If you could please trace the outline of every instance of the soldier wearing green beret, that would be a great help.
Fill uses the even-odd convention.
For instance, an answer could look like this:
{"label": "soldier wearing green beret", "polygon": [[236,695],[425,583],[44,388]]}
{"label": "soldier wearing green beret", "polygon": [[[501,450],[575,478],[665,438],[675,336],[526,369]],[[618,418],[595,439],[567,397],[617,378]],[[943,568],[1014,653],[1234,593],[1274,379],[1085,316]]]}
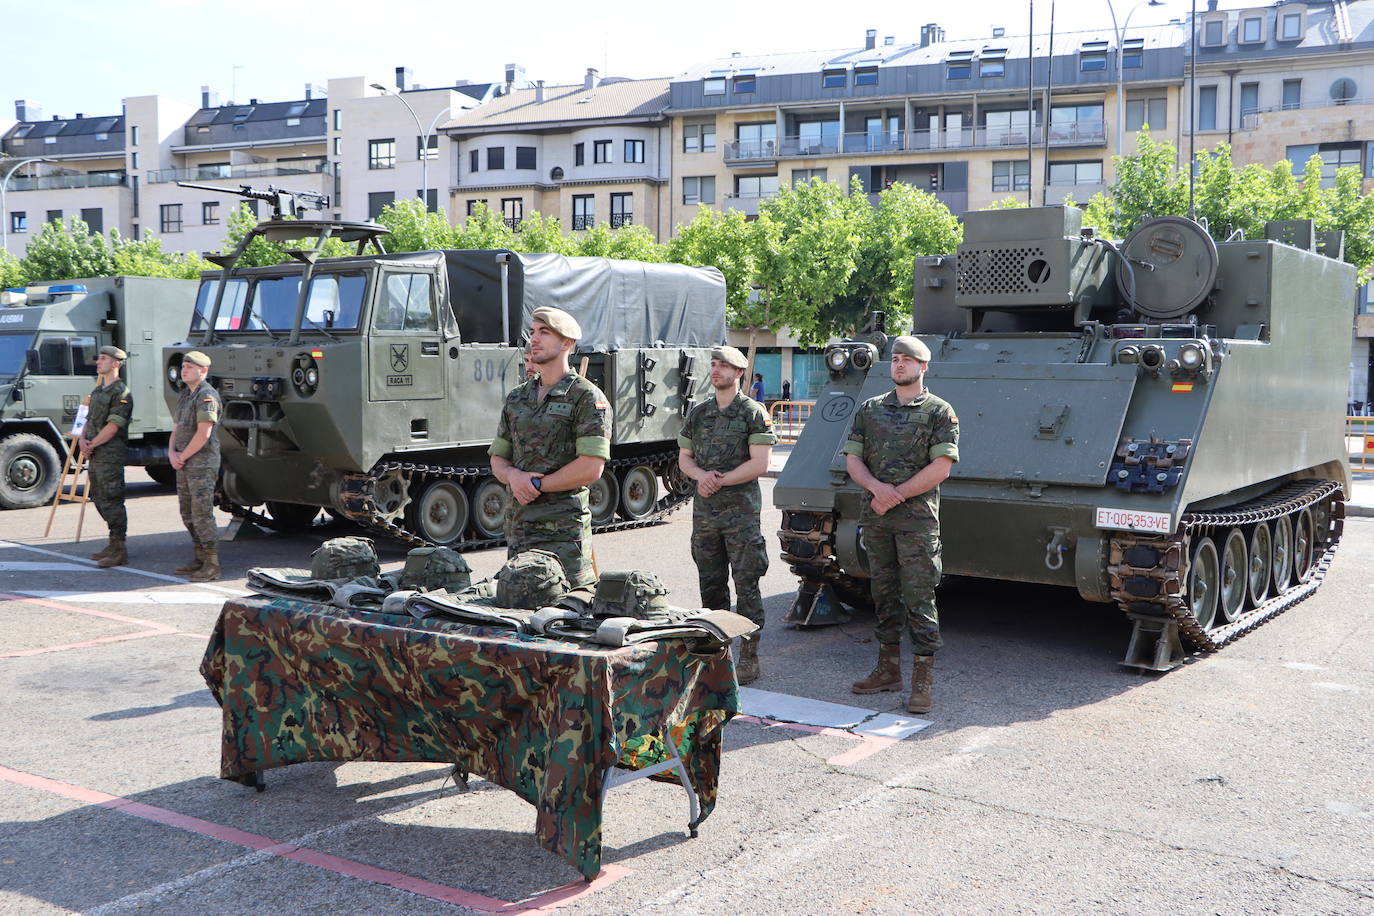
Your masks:
{"label": "soldier wearing green beret", "polygon": [[98,384],[88,399],[86,422],[79,443],[81,455],[89,462],[88,473],[91,500],[108,526],[108,542],[104,548],[91,555],[99,567],[110,568],[127,563],[127,514],[125,506],[125,468],[128,444],[128,430],[133,408],[133,398],[127,384],[120,379],[120,370],[129,355],[119,347],[105,346],[99,350],[96,362]]}
{"label": "soldier wearing green beret", "polygon": [[[737,603],[736,612],[763,627],[764,613],[759,581],[769,568],[766,544],[759,525],[762,503],[758,478],[767,471],[771,447],[777,440],[765,406],[743,394],[739,386],[749,363],[737,348],[725,346],[712,351],[710,378],[716,396],[693,407],[685,419],[679,439],[679,467],[698,484],[693,509],[692,554],[698,570],[702,606],[729,611],[731,606],[728,582],[733,571]],[[758,657],[759,635],[758,631],[742,640],[737,676],[740,684],[748,684],[760,676]]]}
{"label": "soldier wearing green beret", "polygon": [[939,487],[958,459],[959,419],[950,405],[925,389],[924,377],[932,354],[924,343],[914,336],[899,336],[892,341],[890,370],[894,391],[867,400],[856,412],[844,450],[850,479],[872,494],[861,515],[863,545],[870,561],[871,589],[877,616],[876,635],[880,650],[878,665],[868,677],[853,684],[853,693],[866,694],[902,689],[900,652],[903,621],[910,634],[915,655],[911,691],[905,709],[918,714],[931,708],[934,654],[942,645],[934,593],[941,574],[939,527]]}
{"label": "soldier wearing green beret", "polygon": [[195,551],[194,559],[174,570],[194,581],[212,581],[220,576],[220,567],[217,547],[218,531],[213,517],[214,495],[220,464],[220,447],[215,428],[220,419],[221,405],[218,393],[207,381],[211,359],[201,351],[190,351],[183,356],[181,367],[182,390],[178,399],[168,457],[177,474],[177,491],[181,517],[191,537]]}
{"label": "soldier wearing green beret", "polygon": [[490,451],[493,475],[508,487],[512,500],[505,524],[510,557],[530,549],[544,549],[558,556],[573,587],[587,586],[596,580],[591,560],[591,519],[587,487],[601,477],[610,449],[612,410],[603,391],[570,369],[570,356],[582,332],[574,317],[561,310],[545,306],[533,312],[527,361],[538,373],[508,393]]}

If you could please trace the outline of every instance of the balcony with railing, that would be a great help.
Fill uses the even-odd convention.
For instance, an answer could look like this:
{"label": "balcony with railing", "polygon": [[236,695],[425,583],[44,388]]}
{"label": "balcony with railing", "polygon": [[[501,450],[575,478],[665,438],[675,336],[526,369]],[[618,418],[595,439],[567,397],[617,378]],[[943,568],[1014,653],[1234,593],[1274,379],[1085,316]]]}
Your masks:
{"label": "balcony with railing", "polygon": [[778,196],[778,191],[768,191],[760,193],[728,193],[724,195],[724,205],[726,209],[733,209],[739,211],[747,216],[757,216],[762,202]]}
{"label": "balcony with railing", "polygon": [[633,213],[612,213],[610,217],[610,229],[619,229],[633,224]]}
{"label": "balcony with railing", "polygon": [[[1291,102],[1276,106],[1243,109],[1240,114],[1240,130],[1245,131],[1257,130],[1272,122],[1262,116],[1278,112],[1317,109],[1318,108],[1364,108],[1364,111],[1353,112],[1349,115],[1340,115],[1343,119],[1367,117],[1367,108],[1374,105],[1374,97],[1355,97],[1336,99],[1324,98]],[[1345,119],[1338,122],[1344,127]]]}
{"label": "balcony with railing", "polygon": [[572,231],[593,229],[595,222],[594,216],[588,215],[574,215],[572,218]]}
{"label": "balcony with railing", "polygon": [[56,190],[123,186],[127,184],[127,176],[123,173],[91,173],[85,174],[51,175],[47,176],[11,178],[7,186],[7,191]]}
{"label": "balcony with railing", "polygon": [[513,232],[519,232],[522,221],[522,218],[518,217],[505,217],[503,220],[505,226]]}
{"label": "balcony with railing", "polygon": [[[1025,147],[1028,141],[1026,128],[986,127],[964,127],[933,130],[859,132],[817,137],[785,136],[780,141],[768,140],[727,141],[724,145],[724,158],[727,163],[737,165],[763,165],[778,159],[878,155],[910,151],[932,151],[956,149],[987,149]],[[1051,147],[1102,145],[1106,143],[1106,125],[1104,121],[1074,121],[1050,125],[1048,141]],[[1032,138],[1037,146],[1043,146],[1044,140],[1042,128],[1037,125]]]}
{"label": "balcony with railing", "polygon": [[285,162],[241,165],[206,165],[174,169],[152,170],[147,173],[147,184],[181,181],[198,181],[229,180],[296,175],[331,174],[330,163],[325,159],[315,160],[311,159],[298,162]]}

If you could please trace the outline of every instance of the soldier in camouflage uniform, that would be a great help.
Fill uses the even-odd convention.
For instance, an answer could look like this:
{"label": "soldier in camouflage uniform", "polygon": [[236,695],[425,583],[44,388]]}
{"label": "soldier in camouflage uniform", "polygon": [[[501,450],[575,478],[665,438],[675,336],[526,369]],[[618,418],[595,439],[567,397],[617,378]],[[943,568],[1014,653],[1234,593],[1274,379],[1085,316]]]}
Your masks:
{"label": "soldier in camouflage uniform", "polygon": [[206,382],[211,362],[207,355],[199,351],[191,351],[182,358],[181,375],[184,386],[178,399],[169,454],[170,461],[177,474],[177,489],[181,518],[191,535],[196,558],[175,570],[178,574],[187,575],[191,581],[212,581],[220,576],[220,567],[217,546],[218,532],[213,516],[214,495],[220,464],[220,447],[215,427],[220,420],[221,404],[217,391]]}
{"label": "soldier in camouflage uniform", "polygon": [[128,387],[118,376],[128,353],[117,347],[105,346],[100,349],[97,361],[98,385],[89,397],[87,419],[79,444],[81,455],[89,461],[90,497],[109,529],[108,543],[103,549],[91,555],[99,567],[108,568],[126,564],[128,560],[126,543],[127,517],[124,500],[128,428],[132,413],[133,399]]}
{"label": "soldier in camouflage uniform", "polygon": [[933,679],[933,655],[942,646],[934,592],[941,575],[939,527],[939,487],[958,458],[959,421],[951,405],[925,390],[924,377],[931,351],[917,337],[903,336],[893,339],[890,371],[896,390],[867,400],[856,413],[844,450],[850,477],[873,496],[862,511],[863,544],[869,559],[880,655],[874,672],[851,686],[854,693],[867,694],[902,688],[900,654],[902,623],[905,618],[915,654],[911,692],[905,708],[912,713],[929,711]]}
{"label": "soldier in camouflage uniform", "polygon": [[[716,397],[695,406],[688,414],[679,438],[679,465],[684,473],[697,482],[691,541],[692,555],[698,569],[702,605],[708,608],[730,610],[728,580],[733,570],[737,600],[736,612],[763,627],[764,611],[758,582],[768,569],[766,543],[760,530],[761,496],[758,478],[767,471],[771,447],[777,440],[764,405],[743,395],[739,387],[748,362],[738,349],[726,346],[713,349],[710,376]],[[739,683],[746,684],[759,678],[758,632],[743,639],[737,673]]]}
{"label": "soldier in camouflage uniform", "polygon": [[609,455],[612,415],[608,400],[599,388],[570,369],[570,356],[582,332],[575,318],[560,309],[545,307],[533,311],[529,357],[539,374],[513,389],[506,397],[495,438],[489,449],[494,476],[507,485],[512,498],[505,525],[509,556],[537,547],[559,556],[572,587],[587,586],[596,580],[591,560],[591,522],[587,486],[600,478]]}

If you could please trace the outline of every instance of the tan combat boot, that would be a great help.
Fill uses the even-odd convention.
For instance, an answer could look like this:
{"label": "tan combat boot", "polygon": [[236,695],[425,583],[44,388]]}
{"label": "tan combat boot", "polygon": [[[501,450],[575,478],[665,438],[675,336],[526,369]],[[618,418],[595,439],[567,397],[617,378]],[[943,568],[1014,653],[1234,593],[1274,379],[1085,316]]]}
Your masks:
{"label": "tan combat boot", "polygon": [[759,678],[761,672],[758,657],[759,636],[756,634],[742,638],[740,656],[736,668],[737,680],[740,685],[746,685],[755,681]]}
{"label": "tan combat boot", "polygon": [[175,568],[174,573],[181,575],[189,575],[194,573],[200,569],[204,562],[204,552],[202,548],[198,546],[194,546],[194,558],[190,561]]}
{"label": "tan combat boot", "polygon": [[188,576],[189,581],[202,582],[217,580],[220,576],[221,571],[218,557],[217,548],[203,548],[203,563],[195,572]]}
{"label": "tan combat boot", "polygon": [[913,713],[924,713],[930,711],[932,704],[932,696],[934,657],[917,655],[914,660],[911,691],[905,706],[907,711]]}
{"label": "tan combat boot", "polygon": [[854,694],[871,694],[880,692],[900,690],[903,684],[900,660],[900,644],[886,645],[880,644],[880,653],[877,667],[864,679],[853,683],[851,689]]}
{"label": "tan combat boot", "polygon": [[128,560],[125,538],[120,536],[111,536],[109,548],[97,563],[98,568],[110,568],[127,564]]}
{"label": "tan combat boot", "polygon": [[95,560],[103,559],[112,550],[113,544],[113,538],[111,538],[103,548],[89,555],[90,559]]}

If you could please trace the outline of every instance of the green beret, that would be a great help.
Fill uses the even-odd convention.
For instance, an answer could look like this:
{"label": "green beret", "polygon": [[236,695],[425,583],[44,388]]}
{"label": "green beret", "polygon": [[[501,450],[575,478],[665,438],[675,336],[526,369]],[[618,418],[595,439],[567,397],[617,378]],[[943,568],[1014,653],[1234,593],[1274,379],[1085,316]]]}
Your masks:
{"label": "green beret", "polygon": [[748,363],[746,358],[740,350],[732,346],[723,346],[712,349],[711,359],[722,361],[735,368],[742,369],[747,369]]}
{"label": "green beret", "polygon": [[923,362],[930,362],[931,358],[930,350],[925,343],[915,336],[899,336],[892,339],[892,353],[906,355]]}
{"label": "green beret", "polygon": [[115,346],[106,345],[99,349],[99,354],[108,356],[121,361],[127,360],[128,354],[123,350]]}
{"label": "green beret", "polygon": [[538,308],[533,312],[532,320],[541,321],[558,334],[569,339],[580,340],[582,336],[582,331],[579,324],[571,315],[564,311],[556,308],[546,306]]}
{"label": "green beret", "polygon": [[211,366],[211,360],[209,356],[198,350],[194,350],[187,353],[183,356],[183,361],[202,367],[207,368]]}

